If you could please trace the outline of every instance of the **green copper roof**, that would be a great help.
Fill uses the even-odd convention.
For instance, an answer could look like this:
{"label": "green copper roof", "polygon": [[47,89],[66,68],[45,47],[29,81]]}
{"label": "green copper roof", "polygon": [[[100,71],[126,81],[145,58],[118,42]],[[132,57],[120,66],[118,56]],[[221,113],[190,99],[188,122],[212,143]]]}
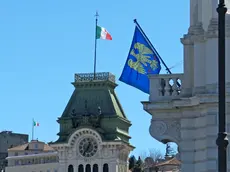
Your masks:
{"label": "green copper roof", "polygon": [[128,143],[130,138],[128,131],[131,124],[128,120],[123,110],[114,90],[117,85],[115,82],[115,76],[108,72],[106,73],[96,73],[96,75],[89,73],[88,75],[87,73],[75,74],[75,80],[72,84],[74,85],[75,89],[62,115],[58,120],[60,127],[60,132],[57,134],[60,136],[57,142],[67,142],[69,136],[80,127],[85,126],[92,127],[99,132],[104,140],[113,141],[120,140]]}
{"label": "green copper roof", "polygon": [[109,73],[97,73],[96,78],[97,79],[93,79],[93,74],[75,74],[75,82],[71,83],[75,86],[75,89],[62,115],[62,117],[69,117],[72,115],[80,116],[84,114],[97,115],[99,110],[104,114],[102,115],[111,116],[119,116],[125,118],[126,118],[118,99],[114,91],[114,89],[117,85],[115,82],[115,76]]}

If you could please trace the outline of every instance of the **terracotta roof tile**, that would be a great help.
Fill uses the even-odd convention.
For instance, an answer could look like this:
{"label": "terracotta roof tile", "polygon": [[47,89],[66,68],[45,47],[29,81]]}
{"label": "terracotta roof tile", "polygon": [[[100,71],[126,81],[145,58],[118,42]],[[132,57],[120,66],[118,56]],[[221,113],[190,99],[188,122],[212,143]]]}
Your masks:
{"label": "terracotta roof tile", "polygon": [[[21,145],[8,149],[8,151],[22,151],[26,150],[26,149],[29,145],[29,143],[27,143],[22,145]],[[54,149],[50,146],[48,144],[44,144],[43,152],[44,151],[54,151]],[[42,143],[41,141],[40,143]]]}
{"label": "terracotta roof tile", "polygon": [[160,166],[169,165],[180,165],[181,163],[179,160],[174,157],[174,158],[168,160],[157,164],[156,166]]}
{"label": "terracotta roof tile", "polygon": [[29,143],[27,143],[22,145],[21,145],[8,149],[8,151],[22,151],[26,149]]}
{"label": "terracotta roof tile", "polygon": [[44,147],[44,151],[54,151],[54,149],[50,146],[47,144],[45,144]]}

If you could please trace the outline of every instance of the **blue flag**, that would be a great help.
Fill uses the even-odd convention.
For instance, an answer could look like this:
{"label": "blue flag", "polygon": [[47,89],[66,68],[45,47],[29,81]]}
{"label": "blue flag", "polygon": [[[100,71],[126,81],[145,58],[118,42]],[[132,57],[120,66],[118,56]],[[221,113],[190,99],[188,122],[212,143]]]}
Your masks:
{"label": "blue flag", "polygon": [[133,39],[127,59],[122,73],[119,79],[121,81],[142,91],[149,94],[149,81],[148,74],[159,74],[160,70],[161,70],[160,61],[157,55],[153,49],[151,47],[146,39],[137,26],[136,26],[134,34]]}

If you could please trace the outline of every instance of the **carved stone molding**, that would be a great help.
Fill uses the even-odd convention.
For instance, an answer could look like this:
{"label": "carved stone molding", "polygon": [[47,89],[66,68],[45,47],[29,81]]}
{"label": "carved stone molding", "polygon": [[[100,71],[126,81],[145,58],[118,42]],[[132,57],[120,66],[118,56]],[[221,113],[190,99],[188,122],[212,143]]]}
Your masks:
{"label": "carved stone molding", "polygon": [[204,32],[203,26],[201,22],[200,22],[196,23],[196,24],[189,27],[188,32],[190,35],[202,35]]}
{"label": "carved stone molding", "polygon": [[198,23],[194,25],[189,27],[188,31],[189,32],[182,37],[184,38],[181,38],[181,41],[183,45],[191,45],[195,42],[204,42],[205,40],[205,36],[204,38],[205,32],[206,31],[204,31],[202,23]]}
{"label": "carved stone molding", "polygon": [[164,134],[167,130],[167,126],[165,122],[161,121],[152,121],[151,124],[151,134],[155,135],[159,135],[160,136]]}
{"label": "carved stone molding", "polygon": [[[205,37],[208,38],[218,38],[218,20],[217,18],[213,18],[210,20],[210,24],[209,24],[207,32],[205,33]],[[226,26],[225,30],[226,28],[225,33],[226,31],[225,35],[226,37],[230,37],[230,16],[228,15],[226,15]]]}
{"label": "carved stone molding", "polygon": [[157,120],[151,120],[151,124],[149,129],[150,135],[160,142],[165,142],[163,141],[168,140],[177,143],[180,141],[180,121],[178,120],[159,120],[155,119]]}
{"label": "carved stone molding", "polygon": [[191,38],[192,37],[188,34],[186,34],[183,36],[184,37],[180,39],[182,44],[185,45],[193,45],[194,42],[193,41]]}
{"label": "carved stone molding", "polygon": [[218,19],[214,18],[210,20],[210,24],[209,24],[207,32],[205,34],[206,38],[217,38],[218,36]]}
{"label": "carved stone molding", "polygon": [[77,142],[81,137],[89,135],[94,137],[97,141],[100,146],[102,142],[102,140],[100,134],[93,130],[88,128],[83,128],[78,130],[74,133],[73,133],[69,139],[68,143],[70,148],[73,149],[73,147],[75,147],[77,143]]}

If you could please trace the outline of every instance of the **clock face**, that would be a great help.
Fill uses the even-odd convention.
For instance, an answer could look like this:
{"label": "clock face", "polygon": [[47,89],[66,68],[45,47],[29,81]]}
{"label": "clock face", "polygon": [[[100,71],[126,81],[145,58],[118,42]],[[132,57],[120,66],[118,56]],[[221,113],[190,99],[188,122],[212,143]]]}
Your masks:
{"label": "clock face", "polygon": [[91,157],[95,155],[98,149],[97,141],[92,137],[86,137],[88,138],[83,138],[79,143],[79,151],[82,156],[87,157]]}

